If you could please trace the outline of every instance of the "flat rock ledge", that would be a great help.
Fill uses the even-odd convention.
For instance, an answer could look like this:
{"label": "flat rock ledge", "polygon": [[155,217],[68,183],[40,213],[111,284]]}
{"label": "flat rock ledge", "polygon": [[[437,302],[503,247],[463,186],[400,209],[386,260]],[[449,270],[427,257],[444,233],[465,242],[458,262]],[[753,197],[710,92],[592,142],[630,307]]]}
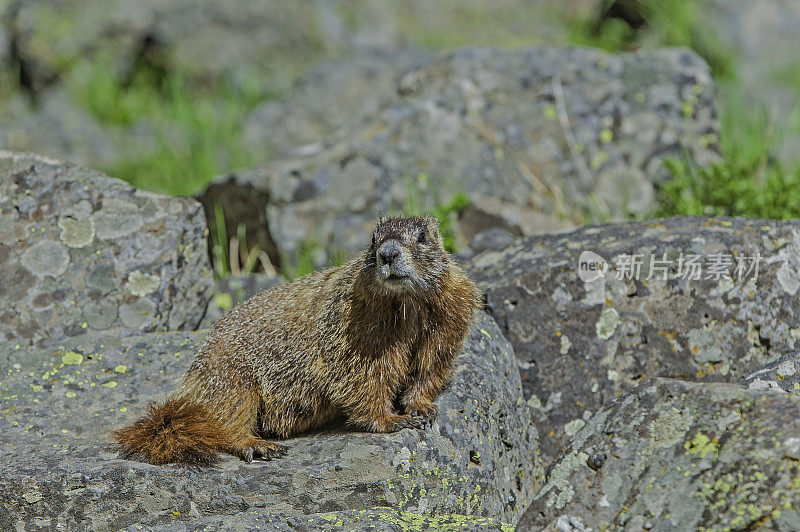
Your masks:
{"label": "flat rock ledge", "polygon": [[77,165],[34,155],[0,151],[0,309],[0,341],[22,349],[26,346],[47,347],[63,339],[98,331],[132,333],[145,331],[195,329],[203,317],[212,287],[212,275],[207,254],[205,214],[199,203],[188,198],[173,198],[138,190],[121,181]]}
{"label": "flat rock ledge", "polygon": [[657,378],[644,381],[637,389],[597,412],[563,449],[549,471],[547,481],[520,522],[518,530],[749,530],[760,528],[772,530],[797,530],[800,526],[800,397],[768,390],[755,390],[728,383],[697,383]]}
{"label": "flat rock ledge", "polygon": [[163,397],[189,365],[206,332],[149,333],[121,338],[89,335],[60,342],[55,348],[25,351],[4,348],[0,353],[0,367],[9,369],[0,376],[0,461],[4,465],[0,485],[0,530],[28,529],[115,530],[162,526],[180,531],[204,524],[214,528],[234,526],[273,529],[311,529],[340,522],[380,530],[394,530],[422,524],[489,529],[514,525],[541,485],[544,474],[538,454],[538,441],[515,364],[513,351],[492,319],[481,313],[458,360],[451,384],[437,401],[441,412],[436,422],[426,430],[407,429],[391,434],[364,433],[337,426],[288,440],[289,454],[280,460],[247,464],[228,456],[214,468],[161,467],[117,458],[108,432],[134,420],[149,401]]}
{"label": "flat rock ledge", "polygon": [[[683,217],[641,222],[590,226],[568,233],[520,239],[499,250],[486,250],[465,263],[486,294],[488,309],[515,350],[525,391],[539,431],[543,456],[550,458],[602,406],[638,384],[644,377],[665,377],[704,382],[737,382],[757,369],[799,348],[800,330],[800,222],[734,218]],[[583,252],[593,252],[613,267],[587,283],[579,274],[579,260]],[[633,259],[638,263],[639,275],[633,275]],[[751,267],[759,255],[757,275]],[[688,268],[690,260],[699,268]]]}

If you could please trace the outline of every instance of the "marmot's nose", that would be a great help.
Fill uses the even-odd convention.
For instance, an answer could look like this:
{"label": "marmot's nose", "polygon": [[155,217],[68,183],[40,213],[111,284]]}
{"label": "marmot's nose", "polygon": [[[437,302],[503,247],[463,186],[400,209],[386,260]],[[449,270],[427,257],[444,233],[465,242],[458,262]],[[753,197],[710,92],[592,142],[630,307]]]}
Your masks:
{"label": "marmot's nose", "polygon": [[398,242],[394,240],[390,240],[385,242],[379,247],[378,254],[381,260],[384,264],[391,265],[394,261],[400,254],[400,246]]}

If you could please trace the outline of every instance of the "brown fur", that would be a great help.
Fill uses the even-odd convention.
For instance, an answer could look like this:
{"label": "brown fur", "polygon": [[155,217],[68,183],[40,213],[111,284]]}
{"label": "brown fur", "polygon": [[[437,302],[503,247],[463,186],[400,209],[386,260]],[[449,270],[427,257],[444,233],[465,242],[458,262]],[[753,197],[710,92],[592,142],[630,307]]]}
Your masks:
{"label": "brown fur", "polygon": [[163,403],[150,405],[147,415],[132,425],[114,432],[114,435],[123,446],[123,453],[126,458],[138,457],[147,459],[150,463],[159,464],[177,462],[203,465],[215,462],[218,458],[220,448],[228,446],[228,440],[218,424],[213,421],[202,406],[192,404],[180,399],[169,399]]}
{"label": "brown fur", "polygon": [[[271,458],[285,453],[285,447],[264,437],[284,438],[321,426],[343,415],[353,426],[376,432],[390,432],[430,421],[438,412],[433,402],[449,377],[455,357],[467,333],[478,303],[477,289],[444,250],[436,219],[412,217],[381,220],[363,257],[342,266],[324,270],[255,295],[219,319],[189,371],[167,402],[152,408],[144,418],[114,434],[126,456],[140,457],[152,463],[209,463],[222,451],[248,461],[255,457]],[[404,412],[394,412],[394,403],[399,397]]]}

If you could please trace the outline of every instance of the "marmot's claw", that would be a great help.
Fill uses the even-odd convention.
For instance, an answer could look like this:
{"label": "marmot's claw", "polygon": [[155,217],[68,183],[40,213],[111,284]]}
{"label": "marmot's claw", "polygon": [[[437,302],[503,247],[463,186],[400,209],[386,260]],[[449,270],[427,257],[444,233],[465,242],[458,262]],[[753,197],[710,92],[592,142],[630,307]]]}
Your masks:
{"label": "marmot's claw", "polygon": [[253,447],[249,447],[241,451],[241,458],[244,462],[249,463],[251,463],[253,459],[254,449]]}
{"label": "marmot's claw", "polygon": [[431,425],[432,421],[430,418],[418,415],[412,415],[413,425],[414,423],[414,428],[424,429]]}
{"label": "marmot's claw", "polygon": [[432,403],[426,403],[428,404],[415,405],[408,408],[408,413],[414,417],[423,418],[427,424],[431,424],[438,414],[438,406]]}
{"label": "marmot's claw", "polygon": [[391,422],[389,422],[383,430],[378,430],[381,432],[395,432],[407,428],[422,428],[421,419],[417,416],[413,416],[409,414],[395,416]]}
{"label": "marmot's claw", "polygon": [[268,445],[262,445],[255,449],[255,455],[263,461],[265,461],[285,456],[289,449],[284,445],[278,444],[270,441]]}
{"label": "marmot's claw", "polygon": [[285,456],[289,450],[286,446],[270,441],[260,441],[262,442],[246,447],[240,451],[240,458],[247,463],[250,463],[254,460],[258,460],[265,461]]}

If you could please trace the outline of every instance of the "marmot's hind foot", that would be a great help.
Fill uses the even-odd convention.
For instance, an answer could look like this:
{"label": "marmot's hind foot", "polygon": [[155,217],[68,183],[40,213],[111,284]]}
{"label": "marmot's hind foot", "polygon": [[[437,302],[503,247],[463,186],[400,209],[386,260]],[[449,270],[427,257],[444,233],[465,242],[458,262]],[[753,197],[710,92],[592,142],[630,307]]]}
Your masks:
{"label": "marmot's hind foot", "polygon": [[250,463],[254,460],[260,460],[265,461],[285,456],[288,450],[286,446],[274,442],[253,437],[248,439],[243,442],[243,446],[235,451],[235,455],[245,462]]}

